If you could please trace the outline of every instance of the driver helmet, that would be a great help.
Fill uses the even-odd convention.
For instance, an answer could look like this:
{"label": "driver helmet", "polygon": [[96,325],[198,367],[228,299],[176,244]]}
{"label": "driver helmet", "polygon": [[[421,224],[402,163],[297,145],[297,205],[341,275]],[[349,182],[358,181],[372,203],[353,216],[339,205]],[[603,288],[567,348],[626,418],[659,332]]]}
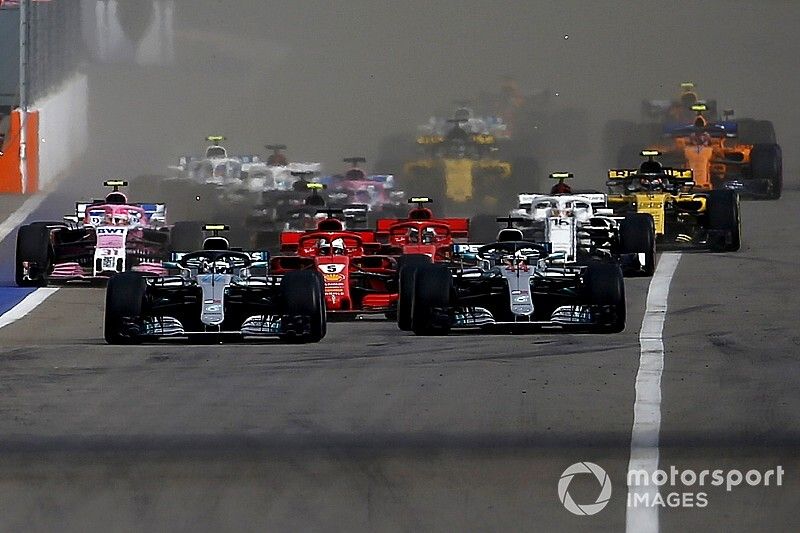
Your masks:
{"label": "driver helmet", "polygon": [[695,118],[694,122],[694,126],[695,128],[704,129],[707,127],[708,123],[706,119],[706,118],[701,115],[699,115]]}
{"label": "driver helmet", "polygon": [[293,183],[292,188],[294,191],[299,192],[308,191],[308,182],[304,176],[300,176],[298,180]]}
{"label": "driver helmet", "polygon": [[697,146],[708,146],[711,140],[711,136],[706,132],[702,131],[698,131],[691,134],[689,141],[692,145]]}
{"label": "driver helmet", "polygon": [[332,241],[331,246],[334,255],[345,255],[346,250],[344,240],[341,238],[337,238]]}
{"label": "driver helmet", "polygon": [[128,203],[128,199],[124,193],[117,191],[115,191],[108,194],[107,195],[105,200],[107,204],[114,205],[124,205]]}
{"label": "driver helmet", "polygon": [[551,189],[551,195],[569,194],[573,193],[571,187],[562,180],[555,184]]}
{"label": "driver helmet", "polygon": [[344,179],[348,181],[362,181],[366,179],[364,171],[357,168],[348,170],[345,174]]}
{"label": "driver helmet", "polygon": [[321,239],[318,246],[318,249],[321,255],[346,255],[346,249],[344,241],[342,238],[337,238],[330,242],[326,239]]}
{"label": "driver helmet", "polygon": [[407,234],[406,233],[407,242],[415,244],[419,242],[419,232],[418,228],[414,227],[412,227],[408,229]]}
{"label": "driver helmet", "polygon": [[268,156],[267,161],[267,166],[288,166],[288,158],[282,153],[275,153]]}
{"label": "driver helmet", "polygon": [[436,238],[436,231],[432,228],[424,228],[422,235],[422,243],[426,244],[430,244],[434,242]]}
{"label": "driver helmet", "polygon": [[657,189],[663,186],[664,182],[661,176],[651,175],[641,175],[640,178],[640,184],[643,188],[651,190]]}
{"label": "driver helmet", "polygon": [[454,116],[455,120],[467,122],[470,119],[472,114],[470,109],[465,107],[461,107],[455,111]]}
{"label": "driver helmet", "polygon": [[225,261],[217,260],[212,263],[213,270],[215,273],[222,274],[229,273],[230,268],[230,264]]}
{"label": "driver helmet", "polygon": [[129,225],[129,215],[126,213],[115,212],[117,213],[107,213],[105,217],[105,224],[112,226],[125,226]]}

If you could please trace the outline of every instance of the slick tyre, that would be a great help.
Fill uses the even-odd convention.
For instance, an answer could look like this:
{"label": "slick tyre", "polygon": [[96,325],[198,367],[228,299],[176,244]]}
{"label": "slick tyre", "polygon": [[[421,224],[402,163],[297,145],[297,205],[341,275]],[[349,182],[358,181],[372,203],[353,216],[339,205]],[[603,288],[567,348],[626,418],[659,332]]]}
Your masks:
{"label": "slick tyre", "polygon": [[741,245],[741,238],[740,207],[738,192],[729,190],[714,190],[710,192],[707,208],[709,229],[713,232],[708,246],[714,251],[723,252],[739,251]]}
{"label": "slick tyre", "polygon": [[760,120],[745,118],[736,121],[737,125],[737,138],[740,143],[749,144],[774,144],[776,141],[776,135],[773,123],[767,120]]}
{"label": "slick tyre", "polygon": [[308,322],[308,331],[299,331],[291,324],[280,336],[283,340],[294,343],[317,343],[326,335],[327,320],[324,297],[322,289],[323,284],[320,275],[311,271],[296,271],[287,273],[281,281],[281,289],[284,300],[284,317],[291,319],[301,317]]}
{"label": "slick tyre", "polygon": [[114,276],[109,279],[106,291],[106,301],[104,323],[104,338],[108,344],[119,345],[138,344],[142,339],[140,333],[139,325],[142,315],[147,287],[145,279],[141,274],[134,272],[124,272]]}
{"label": "slick tyre", "polygon": [[447,335],[451,328],[450,320],[446,314],[449,307],[452,288],[452,276],[447,266],[436,264],[419,266],[416,271],[414,297],[412,305],[412,330],[416,335],[427,336]]}
{"label": "slick tyre", "polygon": [[751,170],[753,179],[767,181],[769,184],[767,195],[767,199],[778,199],[782,196],[783,178],[782,154],[780,146],[776,144],[755,144],[751,152]]}
{"label": "slick tyre", "polygon": [[[15,265],[15,281],[18,286],[37,287],[46,286],[52,255],[51,250],[50,231],[46,224],[33,224],[20,227],[17,234]],[[30,272],[29,279],[25,279],[23,263],[28,263]]]}
{"label": "slick tyre", "polygon": [[620,251],[624,254],[644,254],[644,261],[642,265],[641,275],[649,277],[652,276],[655,270],[656,256],[656,246],[655,231],[653,219],[650,215],[643,213],[630,213],[625,216],[620,226]]}
{"label": "slick tyre", "polygon": [[606,263],[593,263],[587,269],[585,281],[587,286],[589,301],[600,320],[591,330],[600,333],[617,333],[624,330],[626,321],[626,304],[624,283],[622,271],[616,264]]}
{"label": "slick tyre", "polygon": [[397,323],[400,330],[405,331],[412,331],[413,316],[412,313],[415,285],[416,273],[421,266],[431,264],[431,257],[421,254],[410,254],[401,257],[398,261],[399,273],[399,295],[397,307]]}

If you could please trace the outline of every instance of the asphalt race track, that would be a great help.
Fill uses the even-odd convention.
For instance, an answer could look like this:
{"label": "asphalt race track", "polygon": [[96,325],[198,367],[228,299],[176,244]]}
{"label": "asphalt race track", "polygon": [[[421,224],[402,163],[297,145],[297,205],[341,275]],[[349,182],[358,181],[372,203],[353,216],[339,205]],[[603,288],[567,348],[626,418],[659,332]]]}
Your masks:
{"label": "asphalt race track", "polygon": [[[318,345],[296,347],[273,343],[194,346],[179,343],[111,348],[102,342],[103,289],[69,287],[58,291],[23,319],[0,329],[0,512],[4,530],[302,530],[624,530],[626,521],[626,482],[640,350],[638,336],[650,280],[632,279],[626,281],[629,315],[626,331],[618,335],[453,336],[446,338],[418,338],[377,320],[330,324],[328,337]],[[783,466],[783,486],[706,487],[708,505],[703,508],[662,508],[658,514],[662,530],[798,530],[800,417],[796,375],[800,375],[799,293],[800,219],[800,192],[788,191],[781,201],[743,203],[744,247],[736,254],[683,253],[672,283],[664,333],[665,363],[661,384],[660,468],[765,470]],[[609,506],[594,516],[572,516],[560,503],[556,486],[565,467],[585,460],[604,467],[614,486]],[[594,501],[598,488],[593,479],[576,478],[569,489],[575,501]],[[13,254],[13,235],[3,243],[3,278],[8,280]],[[44,203],[41,209],[56,217],[65,206]]]}

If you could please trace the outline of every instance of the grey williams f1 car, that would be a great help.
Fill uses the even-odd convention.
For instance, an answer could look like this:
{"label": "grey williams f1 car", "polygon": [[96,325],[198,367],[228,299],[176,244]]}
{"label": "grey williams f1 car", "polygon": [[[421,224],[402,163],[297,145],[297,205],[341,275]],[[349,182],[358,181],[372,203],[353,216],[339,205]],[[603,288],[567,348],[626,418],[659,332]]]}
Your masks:
{"label": "grey williams f1 car", "polygon": [[[566,261],[564,252],[553,253],[551,245],[524,241],[520,229],[508,228],[500,231],[497,242],[486,244],[454,245],[454,258],[452,262],[416,266],[412,281],[413,291],[403,287],[402,276],[400,289],[401,307],[410,304],[401,300],[411,298],[412,330],[418,335],[445,335],[453,329],[506,330],[512,331],[557,326],[566,329],[604,333],[620,332],[625,328],[626,308],[623,275],[620,266],[612,262],[595,262],[582,265]],[[518,218],[499,219],[510,224],[519,223]]]}
{"label": "grey williams f1 car", "polygon": [[[165,263],[165,267],[178,274],[149,278],[137,272],[125,272],[112,277],[107,286],[104,331],[105,340],[111,344],[131,344],[171,337],[188,337],[190,341],[196,340],[216,342],[227,339],[235,340],[247,337],[276,337],[289,342],[304,343],[320,341],[326,334],[326,315],[322,276],[314,270],[288,272],[278,276],[269,275],[267,252],[246,252],[230,249],[227,239],[216,235],[228,227],[211,225],[203,229],[214,232],[214,236],[206,239],[200,251],[174,254],[174,261]],[[256,270],[265,274],[257,277]]]}

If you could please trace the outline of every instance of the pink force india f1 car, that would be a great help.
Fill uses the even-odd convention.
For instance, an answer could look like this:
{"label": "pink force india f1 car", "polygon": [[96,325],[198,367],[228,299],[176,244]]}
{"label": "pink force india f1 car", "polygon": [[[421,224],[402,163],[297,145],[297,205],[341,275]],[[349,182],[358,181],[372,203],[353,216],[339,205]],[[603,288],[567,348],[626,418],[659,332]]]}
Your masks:
{"label": "pink force india f1 car", "polygon": [[107,181],[103,184],[114,189],[102,200],[77,203],[75,214],[66,216],[63,222],[34,222],[20,227],[17,236],[15,277],[18,286],[44,286],[50,283],[65,283],[75,281],[104,281],[116,273],[127,271],[141,272],[146,275],[166,275],[163,263],[172,248],[197,248],[202,241],[202,224],[191,222],[178,223],[171,227],[166,224],[166,205],[157,203],[128,203],[127,196],[118,190],[128,184],[124,181]]}

